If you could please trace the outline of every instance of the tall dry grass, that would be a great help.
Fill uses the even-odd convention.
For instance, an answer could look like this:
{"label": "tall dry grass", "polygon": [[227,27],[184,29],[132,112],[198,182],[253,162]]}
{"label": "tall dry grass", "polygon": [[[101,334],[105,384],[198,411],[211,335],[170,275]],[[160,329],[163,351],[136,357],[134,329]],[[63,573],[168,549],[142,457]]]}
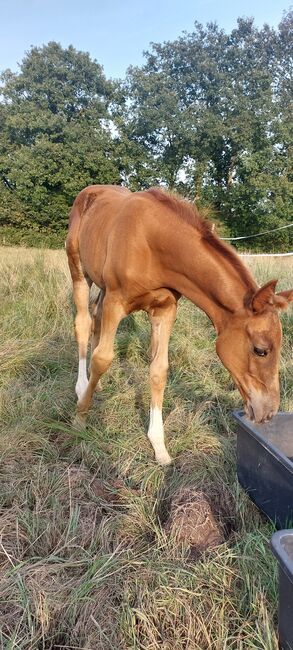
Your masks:
{"label": "tall dry grass", "polygon": [[[77,355],[73,336],[71,291],[64,252],[1,249],[1,427],[0,446],[1,470],[0,557],[1,584],[0,603],[0,636],[2,649],[126,649],[219,650],[276,649],[276,565],[267,545],[272,529],[239,487],[235,475],[235,427],[230,414],[241,402],[228,375],[219,362],[214,351],[215,334],[205,315],[186,301],[182,301],[170,345],[170,371],[164,406],[167,443],[175,462],[167,471],[156,465],[146,435],[149,404],[148,372],[149,326],[144,314],[133,315],[121,324],[117,339],[115,360],[103,383],[103,394],[96,394],[87,429],[77,434],[70,426],[75,404],[74,386],[77,366]],[[227,542],[196,560],[164,526],[171,498],[183,487],[202,489],[213,502]],[[292,338],[292,315],[283,315],[284,339],[281,368],[282,409],[293,410]],[[280,276],[280,288],[292,285],[292,261],[253,264],[258,279]]]}

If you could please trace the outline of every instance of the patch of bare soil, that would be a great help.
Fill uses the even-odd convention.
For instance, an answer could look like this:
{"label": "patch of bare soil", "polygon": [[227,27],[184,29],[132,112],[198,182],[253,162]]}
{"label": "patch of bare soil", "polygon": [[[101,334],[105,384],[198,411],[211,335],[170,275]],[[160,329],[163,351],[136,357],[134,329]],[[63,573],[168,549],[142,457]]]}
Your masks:
{"label": "patch of bare soil", "polygon": [[191,554],[195,558],[205,551],[216,547],[225,542],[225,535],[222,527],[214,513],[210,500],[204,492],[189,488],[182,488],[173,498],[170,506],[169,515],[164,525],[165,531],[175,539],[177,543],[182,543],[190,548]]}

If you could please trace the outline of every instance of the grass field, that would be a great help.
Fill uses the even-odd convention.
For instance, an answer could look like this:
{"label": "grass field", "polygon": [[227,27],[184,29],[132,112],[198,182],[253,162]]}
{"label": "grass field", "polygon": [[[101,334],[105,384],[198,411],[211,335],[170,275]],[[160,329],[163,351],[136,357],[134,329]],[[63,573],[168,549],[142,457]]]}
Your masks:
{"label": "grass field", "polygon": [[[36,251],[1,248],[1,405],[0,628],[2,649],[171,650],[235,650],[250,649],[277,650],[277,568],[267,545],[273,530],[238,486],[235,473],[235,425],[229,413],[242,402],[228,375],[219,362],[214,349],[215,334],[206,316],[186,301],[182,301],[170,345],[170,370],[164,408],[168,449],[176,462],[166,470],[155,465],[152,449],[146,437],[149,403],[148,373],[149,325],[143,313],[122,322],[117,339],[115,361],[103,381],[104,393],[96,394],[87,430],[76,434],[69,424],[74,413],[77,355],[73,333],[73,311],[69,278],[64,251]],[[172,500],[184,487],[202,490],[212,502],[226,542],[198,558],[164,526]],[[282,409],[293,410],[293,373],[292,369],[293,315],[283,314],[284,339],[281,365]],[[258,280],[280,277],[280,289],[292,286],[293,260],[253,264]]]}

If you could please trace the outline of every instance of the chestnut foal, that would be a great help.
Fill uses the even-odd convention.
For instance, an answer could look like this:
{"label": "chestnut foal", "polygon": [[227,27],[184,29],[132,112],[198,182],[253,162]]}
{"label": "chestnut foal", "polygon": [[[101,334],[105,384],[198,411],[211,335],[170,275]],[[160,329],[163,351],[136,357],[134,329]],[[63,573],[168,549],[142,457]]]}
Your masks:
{"label": "chestnut foal", "polygon": [[[281,326],[276,308],[285,308],[293,298],[293,290],[275,294],[275,279],[259,288],[248,270],[231,247],[225,244],[212,232],[209,224],[201,218],[196,208],[186,201],[155,188],[145,191],[133,193],[119,186],[89,186],[78,194],[71,211],[66,247],[73,286],[73,296],[77,311],[75,322],[75,329],[79,354],[79,365],[76,391],[78,398],[76,424],[84,423],[97,384],[112,362],[115,334],[121,319],[137,310],[145,310],[149,315],[152,329],[150,374],[151,392],[150,420],[148,434],[158,462],[164,465],[170,463],[171,459],[165,447],[162,414],[162,404],[168,366],[168,342],[176,315],[177,302],[182,294],[206,313],[213,323],[217,333],[216,350],[222,362],[231,374],[244,400],[247,415],[258,422],[269,419],[277,412],[279,404],[279,383],[278,370],[281,341]],[[89,292],[93,282],[101,289],[92,318],[89,311]],[[86,361],[88,342],[92,331],[92,351],[89,382],[87,376]]]}

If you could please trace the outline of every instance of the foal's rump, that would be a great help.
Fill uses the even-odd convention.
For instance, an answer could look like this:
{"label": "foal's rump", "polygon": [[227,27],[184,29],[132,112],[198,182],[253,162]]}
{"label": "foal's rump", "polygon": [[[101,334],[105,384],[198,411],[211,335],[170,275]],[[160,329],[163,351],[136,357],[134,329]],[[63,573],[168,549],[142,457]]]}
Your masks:
{"label": "foal's rump", "polygon": [[68,251],[70,247],[74,245],[78,239],[82,229],[86,224],[87,228],[91,222],[95,228],[97,228],[100,214],[106,211],[108,216],[113,212],[114,206],[117,207],[117,199],[121,201],[122,195],[130,194],[129,190],[120,186],[92,185],[82,190],[77,196],[73,204],[69,217],[69,228],[66,243],[66,250]]}
{"label": "foal's rump", "polygon": [[131,194],[126,188],[115,186],[91,185],[82,190],[77,196],[72,207],[69,218],[69,228],[66,243],[66,249],[71,273],[73,281],[79,279],[82,275],[86,275],[99,286],[103,285],[101,274],[106,252],[109,233],[111,229],[111,224],[115,218],[123,196]]}

